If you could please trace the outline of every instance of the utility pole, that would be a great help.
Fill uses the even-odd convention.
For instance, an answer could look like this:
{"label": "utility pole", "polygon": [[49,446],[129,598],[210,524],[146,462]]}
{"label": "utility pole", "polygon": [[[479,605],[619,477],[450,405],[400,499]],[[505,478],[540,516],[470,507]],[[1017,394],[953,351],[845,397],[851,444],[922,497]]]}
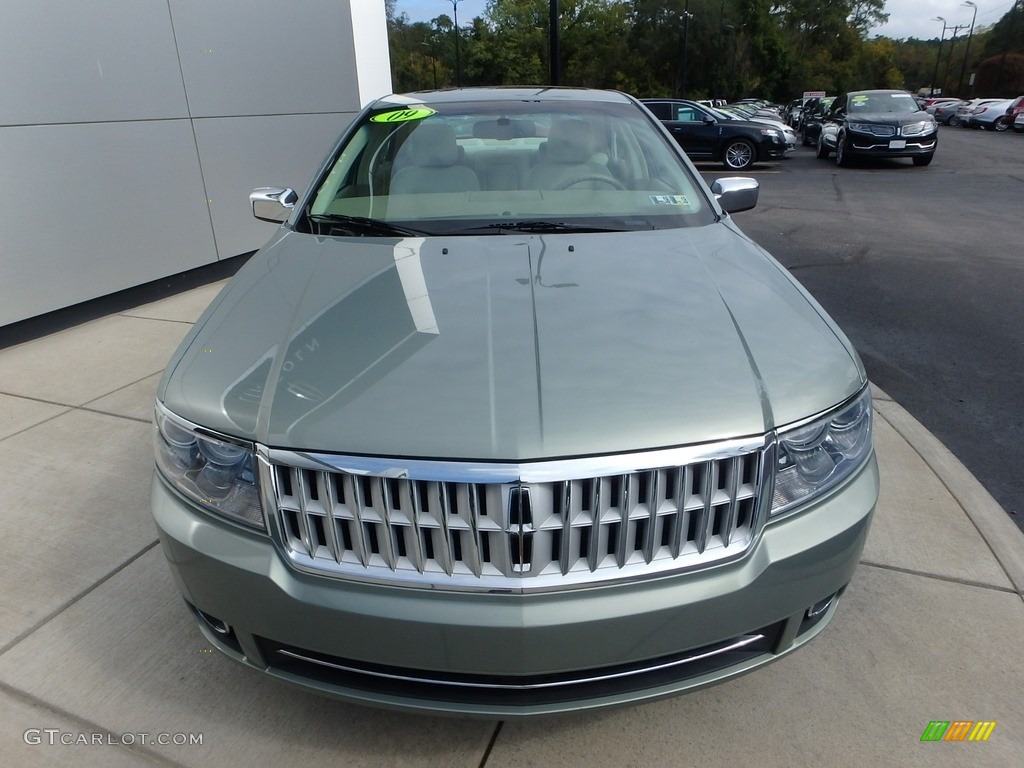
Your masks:
{"label": "utility pole", "polygon": [[971,0],[966,0],[961,5],[965,7],[969,7],[973,9],[973,15],[966,47],[963,58],[960,74],[958,81],[957,95],[962,98],[963,94],[962,90],[966,67],[970,49],[977,12],[977,5]]}
{"label": "utility pole", "polygon": [[935,86],[938,76],[938,71],[941,58],[941,51],[945,33],[948,28],[946,24],[946,20],[942,17],[936,17],[932,20],[942,22],[943,26],[942,34],[940,39],[932,81],[931,86],[930,96],[935,97]]}
{"label": "utility pole", "polygon": [[948,83],[951,61],[955,46],[955,40],[957,35],[960,30],[967,28],[967,25],[957,25],[953,27],[952,26],[953,34],[951,38],[949,52],[947,55],[947,64],[944,73],[943,79],[941,84],[943,88],[943,93],[945,93],[944,89],[946,84]]}

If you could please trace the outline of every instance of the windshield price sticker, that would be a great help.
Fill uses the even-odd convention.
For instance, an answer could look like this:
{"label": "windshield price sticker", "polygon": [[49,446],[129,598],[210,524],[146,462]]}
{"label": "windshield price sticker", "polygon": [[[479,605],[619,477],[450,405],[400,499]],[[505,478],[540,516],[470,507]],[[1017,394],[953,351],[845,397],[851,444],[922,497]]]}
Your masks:
{"label": "windshield price sticker", "polygon": [[371,122],[380,123],[398,123],[424,119],[436,113],[436,110],[430,108],[422,107],[418,108],[395,110],[375,115],[369,119]]}
{"label": "windshield price sticker", "polygon": [[859,96],[854,96],[852,100],[852,104],[856,106],[860,106],[868,102],[868,97],[865,95],[857,95]]}

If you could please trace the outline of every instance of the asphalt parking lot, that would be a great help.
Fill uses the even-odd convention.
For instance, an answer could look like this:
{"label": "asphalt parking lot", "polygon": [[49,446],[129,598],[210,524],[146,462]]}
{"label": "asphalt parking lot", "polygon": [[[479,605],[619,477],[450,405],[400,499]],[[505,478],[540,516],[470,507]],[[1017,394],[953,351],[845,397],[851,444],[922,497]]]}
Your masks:
{"label": "asphalt parking lot", "polygon": [[[871,377],[944,442],[996,498],[1018,526],[1024,528],[1024,473],[1011,469],[1024,465],[1024,376],[1024,343],[1020,330],[1024,325],[1024,223],[1020,211],[1024,186],[1024,135],[941,127],[937,154],[929,168],[915,168],[909,160],[873,160],[845,170],[815,156],[813,148],[800,147],[785,161],[757,165],[750,174],[762,183],[758,208],[736,216],[743,229],[788,267],[838,322],[860,351]],[[704,164],[699,167],[708,180],[727,175],[719,166]]]}

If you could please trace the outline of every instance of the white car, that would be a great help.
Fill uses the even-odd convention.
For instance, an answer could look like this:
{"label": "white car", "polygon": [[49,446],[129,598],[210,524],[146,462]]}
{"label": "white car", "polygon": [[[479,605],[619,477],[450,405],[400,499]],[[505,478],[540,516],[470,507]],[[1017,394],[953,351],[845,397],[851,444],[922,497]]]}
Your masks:
{"label": "white car", "polygon": [[963,102],[957,109],[956,116],[956,120],[950,120],[948,125],[960,125],[967,128],[967,119],[974,111],[977,107],[988,105],[996,102],[1003,101],[1003,99],[989,98],[980,98]]}
{"label": "white car", "polygon": [[976,129],[983,129],[999,131],[1004,131],[1009,127],[1009,123],[1004,121],[1008,110],[1014,102],[1013,98],[980,105],[961,123],[968,127]]}

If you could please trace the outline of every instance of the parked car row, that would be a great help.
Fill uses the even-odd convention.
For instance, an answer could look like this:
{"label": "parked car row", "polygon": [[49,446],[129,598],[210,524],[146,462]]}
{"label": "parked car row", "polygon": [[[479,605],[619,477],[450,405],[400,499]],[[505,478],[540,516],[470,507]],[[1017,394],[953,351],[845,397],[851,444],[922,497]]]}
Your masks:
{"label": "parked car row", "polygon": [[863,90],[839,95],[796,99],[783,107],[752,99],[714,108],[701,102],[673,99],[643,100],[646,106],[661,120],[692,159],[721,161],[728,170],[745,170],[758,161],[778,160],[793,150],[798,140],[804,146],[814,146],[818,157],[826,159],[833,155],[838,166],[847,166],[857,157],[909,158],[917,166],[929,166],[937,148],[938,124],[955,125],[987,130],[1024,132],[1024,95],[1015,99],[977,99],[966,101],[953,97],[920,98],[901,90]]}
{"label": "parked car row", "polygon": [[796,147],[796,134],[785,125],[766,117],[758,118],[742,110],[715,109],[693,101],[677,99],[644,99],[643,103],[666,127],[681,147],[691,159],[721,161],[727,170],[737,171],[749,169],[755,162],[780,159]]}
{"label": "parked car row", "polygon": [[1024,130],[1014,126],[1018,114],[1024,113],[1024,96],[1020,96],[1015,99],[995,98],[983,98],[964,100],[947,97],[936,100],[926,108],[940,124],[969,128],[993,130],[999,132],[1005,131],[1012,127],[1016,130]]}

